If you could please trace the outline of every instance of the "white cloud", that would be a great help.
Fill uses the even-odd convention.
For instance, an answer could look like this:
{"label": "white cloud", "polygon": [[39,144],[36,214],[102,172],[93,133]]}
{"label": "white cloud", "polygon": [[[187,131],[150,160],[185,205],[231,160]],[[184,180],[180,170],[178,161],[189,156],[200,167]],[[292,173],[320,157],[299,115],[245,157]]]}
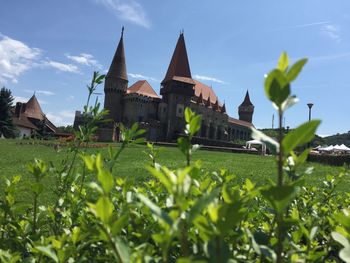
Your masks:
{"label": "white cloud", "polygon": [[146,28],[149,28],[151,24],[143,8],[137,1],[133,0],[95,0],[95,2],[96,2],[103,5],[109,10],[113,11],[116,15],[118,17],[123,20],[131,22],[137,25],[142,26]]}
{"label": "white cloud", "polygon": [[35,94],[34,93],[43,95],[48,96],[52,96],[56,94],[50,91],[44,90],[37,90],[37,91],[25,89],[26,90],[22,90],[27,93],[31,93]]}
{"label": "white cloud", "polygon": [[340,30],[339,26],[337,26],[332,24],[328,24],[323,26],[322,25],[321,32],[322,34],[338,42],[340,42],[341,41]]}
{"label": "white cloud", "polygon": [[331,23],[331,21],[319,21],[321,22],[317,22],[309,23],[301,24],[293,26],[287,27],[287,29],[305,28],[310,27],[318,26],[323,25],[327,25]]}
{"label": "white cloud", "polygon": [[[12,103],[16,104],[17,102],[26,103],[28,102],[29,98],[20,96],[13,96],[14,100],[14,102]],[[43,104],[50,104],[46,101],[38,99],[38,101],[40,105]]]}
{"label": "white cloud", "polygon": [[155,78],[151,77],[136,73],[128,73],[128,74],[131,78],[140,79],[148,80],[156,82],[160,82],[161,81]]}
{"label": "white cloud", "polygon": [[41,49],[36,48],[32,48],[28,46],[22,42],[8,37],[0,33],[0,81],[5,83],[9,81],[16,83],[19,76],[31,68],[34,67],[37,61],[40,57],[42,53]]}
{"label": "white cloud", "polygon": [[222,80],[212,77],[200,75],[194,75],[193,77],[198,80],[210,81],[215,82],[221,84],[228,84],[228,83]]}
{"label": "white cloud", "polygon": [[13,96],[15,105],[18,101],[19,102],[26,103],[29,99],[29,98],[18,96]]}
{"label": "white cloud", "polygon": [[350,52],[343,52],[345,53],[332,54],[328,55],[320,56],[311,57],[310,60],[311,61],[317,60],[322,61],[334,60],[339,59],[346,58],[350,57]]}
{"label": "white cloud", "polygon": [[67,64],[55,61],[49,60],[50,61],[45,61],[43,64],[44,67],[53,68],[60,71],[74,73],[79,73],[79,68],[75,65],[71,64]]}
{"label": "white cloud", "polygon": [[72,95],[68,95],[70,96],[66,97],[66,101],[70,101],[74,100],[75,97]]}
{"label": "white cloud", "polygon": [[74,55],[66,54],[66,56],[67,58],[79,64],[87,66],[94,66],[98,68],[99,69],[103,68],[102,67],[94,57],[93,55],[85,53],[81,53],[80,55],[72,56]]}
{"label": "white cloud", "polygon": [[18,40],[13,39],[0,33],[0,83],[5,83],[9,82],[17,83],[19,77],[27,71],[33,68],[39,67],[44,68],[53,68],[65,72],[78,73],[79,71],[78,67],[74,65],[70,64],[66,64],[54,61],[47,58],[43,58],[43,52],[40,48],[30,47],[26,44]]}
{"label": "white cloud", "polygon": [[74,120],[74,117],[75,115],[73,111],[65,110],[63,110],[57,113],[50,112],[46,114],[46,117],[57,126],[63,126],[72,125]]}

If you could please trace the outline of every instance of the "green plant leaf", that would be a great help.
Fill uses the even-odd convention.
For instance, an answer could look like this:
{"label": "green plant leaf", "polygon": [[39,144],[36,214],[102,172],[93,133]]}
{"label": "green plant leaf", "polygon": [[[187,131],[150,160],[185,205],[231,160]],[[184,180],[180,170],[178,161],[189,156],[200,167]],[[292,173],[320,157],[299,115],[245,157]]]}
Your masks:
{"label": "green plant leaf", "polygon": [[288,133],[285,137],[282,142],[283,148],[284,153],[287,155],[297,147],[305,144],[312,140],[314,138],[316,130],[319,125],[321,121],[317,120],[312,120],[312,121],[305,123],[293,130]]}
{"label": "green plant leaf", "polygon": [[266,144],[269,149],[270,149],[273,154],[275,154],[279,152],[279,143],[275,141],[275,140],[270,137],[266,135],[262,132],[254,128],[251,128],[252,132],[252,138],[262,142]]}
{"label": "green plant leaf", "polygon": [[288,80],[283,73],[283,72],[278,69],[275,69],[270,72],[267,76],[265,80],[265,92],[267,97],[274,103],[279,107],[280,107],[283,102],[290,96],[290,85]]}
{"label": "green plant leaf", "polygon": [[307,63],[308,59],[304,58],[304,59],[299,60],[291,66],[289,70],[287,71],[286,75],[288,79],[289,82],[291,82],[295,80],[303,68],[306,63]]}
{"label": "green plant leaf", "polygon": [[188,215],[188,221],[191,222],[196,218],[196,216],[200,214],[204,208],[208,207],[209,204],[217,197],[219,192],[220,192],[220,189],[215,189],[209,194],[205,194],[199,199],[197,201],[191,209]]}
{"label": "green plant leaf", "polygon": [[201,115],[197,115],[195,116],[191,119],[189,125],[190,123],[190,127],[189,129],[190,135],[194,135],[200,130],[201,126]]}
{"label": "green plant leaf", "polygon": [[339,251],[339,256],[344,262],[349,263],[350,263],[350,247],[345,248],[341,249],[340,253]]}
{"label": "green plant leaf", "polygon": [[190,123],[191,119],[193,115],[193,113],[189,107],[186,107],[185,110],[185,114],[184,112],[185,118],[186,123]]}
{"label": "green plant leaf", "polygon": [[295,197],[297,193],[296,187],[293,185],[285,185],[283,186],[271,186],[265,189],[261,190],[261,193],[264,198],[268,201],[277,213],[282,213],[284,210],[290,203]]}
{"label": "green plant leaf", "polygon": [[119,219],[113,223],[111,231],[112,232],[114,236],[119,235],[122,229],[127,225],[129,221],[129,216],[131,216],[127,213],[124,213],[124,214],[119,217],[121,218],[117,218]]}
{"label": "green plant leaf", "polygon": [[144,205],[145,205],[151,210],[152,214],[156,216],[156,217],[170,226],[172,226],[173,222],[173,221],[167,213],[161,210],[161,208],[154,203],[145,196],[139,193],[138,192],[137,196]]}
{"label": "green plant leaf", "polygon": [[121,258],[122,262],[123,263],[125,262],[126,263],[130,262],[130,256],[129,249],[124,241],[120,238],[116,238],[115,242],[116,246]]}
{"label": "green plant leaf", "polygon": [[96,204],[89,203],[88,206],[89,204],[90,209],[95,216],[100,219],[103,223],[108,224],[112,216],[114,210],[114,206],[107,196],[103,196],[99,198]]}
{"label": "green plant leaf", "polygon": [[55,262],[59,262],[59,260],[54,250],[47,246],[46,247],[44,246],[36,246],[35,249],[46,256],[53,260]]}
{"label": "green plant leaf", "polygon": [[332,238],[337,242],[341,244],[342,246],[346,248],[350,248],[350,244],[346,237],[345,237],[341,234],[337,232],[334,232],[334,230],[331,234]]}
{"label": "green plant leaf", "polygon": [[277,68],[283,72],[288,68],[289,64],[289,60],[288,56],[286,52],[283,52],[280,57],[278,61],[278,65]]}
{"label": "green plant leaf", "polygon": [[299,100],[296,96],[292,95],[294,96],[290,96],[282,103],[281,108],[283,112],[285,111],[297,103]]}

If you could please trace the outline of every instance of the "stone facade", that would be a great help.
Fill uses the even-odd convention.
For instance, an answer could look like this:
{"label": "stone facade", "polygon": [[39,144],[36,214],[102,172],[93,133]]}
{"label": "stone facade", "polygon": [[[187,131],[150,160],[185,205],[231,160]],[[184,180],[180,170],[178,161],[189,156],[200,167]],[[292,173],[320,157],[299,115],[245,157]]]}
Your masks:
{"label": "stone facade", "polygon": [[[128,88],[128,81],[122,31],[122,34],[118,46],[105,80],[105,96],[104,107],[109,110],[108,118],[114,121],[108,125],[99,128],[97,135],[100,141],[119,140],[118,123],[122,122],[125,126],[129,127],[136,122],[147,131],[146,136],[149,141],[173,141],[183,132],[185,124],[184,117],[184,109],[189,106],[195,112],[202,115],[202,126],[196,137],[212,142],[216,141],[229,142],[235,140],[248,140],[250,136],[250,129],[253,125],[252,122],[254,107],[247,92],[243,102],[239,107],[239,120],[228,116],[225,104],[221,103],[212,88],[192,78],[183,32],[179,37],[165,77],[161,84],[160,97],[146,80],[138,81]],[[77,111],[74,126],[77,127],[81,121],[81,117]]]}

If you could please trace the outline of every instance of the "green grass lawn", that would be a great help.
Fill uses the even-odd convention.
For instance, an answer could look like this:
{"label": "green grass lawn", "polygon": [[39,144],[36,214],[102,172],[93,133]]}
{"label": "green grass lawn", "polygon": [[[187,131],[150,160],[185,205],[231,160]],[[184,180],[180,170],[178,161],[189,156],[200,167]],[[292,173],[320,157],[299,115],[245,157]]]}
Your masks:
{"label": "green grass lawn", "polygon": [[[2,186],[5,178],[9,178],[15,175],[21,175],[23,180],[21,190],[21,199],[25,200],[29,198],[27,188],[32,179],[26,170],[27,164],[33,161],[34,158],[39,158],[57,165],[70,153],[64,148],[58,152],[52,147],[41,145],[20,145],[18,140],[0,140],[0,177]],[[254,155],[219,152],[200,150],[194,154],[194,160],[201,160],[203,169],[210,172],[214,171],[218,171],[223,168],[227,169],[237,176],[238,180],[242,181],[249,177],[254,182],[262,185],[270,179],[275,181],[276,168],[274,158]],[[148,179],[150,175],[145,169],[146,165],[150,164],[150,161],[145,153],[146,147],[142,145],[134,145],[124,151],[115,167],[115,175],[123,177],[133,177],[138,180],[142,181]],[[335,167],[314,163],[307,163],[302,169],[313,166],[314,170],[313,174],[305,176],[307,185],[320,185],[327,174],[335,175],[342,171],[342,167]],[[158,162],[171,168],[174,169],[185,165],[185,161],[179,150],[175,147],[162,147]],[[49,201],[52,194],[51,188],[55,183],[55,179],[49,176],[46,180],[48,188],[45,192],[43,202]],[[339,191],[344,191],[350,188],[350,178],[344,178],[344,183],[339,187]],[[106,148],[88,149],[90,153],[98,151],[106,154]]]}

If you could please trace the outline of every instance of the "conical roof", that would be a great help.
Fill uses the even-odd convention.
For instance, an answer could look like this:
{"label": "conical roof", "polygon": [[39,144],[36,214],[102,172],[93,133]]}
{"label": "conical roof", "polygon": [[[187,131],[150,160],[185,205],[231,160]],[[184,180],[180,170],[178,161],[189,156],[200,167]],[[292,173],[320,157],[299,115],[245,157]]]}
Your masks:
{"label": "conical roof", "polygon": [[226,109],[225,102],[221,108],[221,113],[226,113]]}
{"label": "conical roof", "polygon": [[126,80],[128,80],[127,73],[125,55],[123,40],[123,36],[124,28],[123,26],[121,37],[119,42],[114,56],[108,72],[106,76],[106,78],[120,78]]}
{"label": "conical roof", "polygon": [[212,107],[211,102],[210,96],[209,94],[208,100],[207,100],[205,105],[207,106],[205,107]]}
{"label": "conical roof", "polygon": [[40,120],[43,120],[44,118],[44,114],[36,97],[35,94],[34,94],[25,105],[25,109],[24,114],[28,117]]}
{"label": "conical roof", "polygon": [[252,101],[251,103],[250,98],[248,90],[247,90],[244,100],[240,106],[240,107],[243,106],[253,106]]}
{"label": "conical roof", "polygon": [[162,84],[170,80],[175,80],[188,83],[194,84],[194,82],[192,78],[188,59],[186,47],[183,33],[181,33],[179,37],[170,63],[165,77],[163,81],[162,80]]}
{"label": "conical roof", "polygon": [[220,109],[218,100],[218,98],[214,104],[213,108],[218,111],[220,111]]}
{"label": "conical roof", "polygon": [[197,96],[197,104],[199,104],[204,105],[204,99],[203,101],[202,91],[199,96],[198,98]]}

